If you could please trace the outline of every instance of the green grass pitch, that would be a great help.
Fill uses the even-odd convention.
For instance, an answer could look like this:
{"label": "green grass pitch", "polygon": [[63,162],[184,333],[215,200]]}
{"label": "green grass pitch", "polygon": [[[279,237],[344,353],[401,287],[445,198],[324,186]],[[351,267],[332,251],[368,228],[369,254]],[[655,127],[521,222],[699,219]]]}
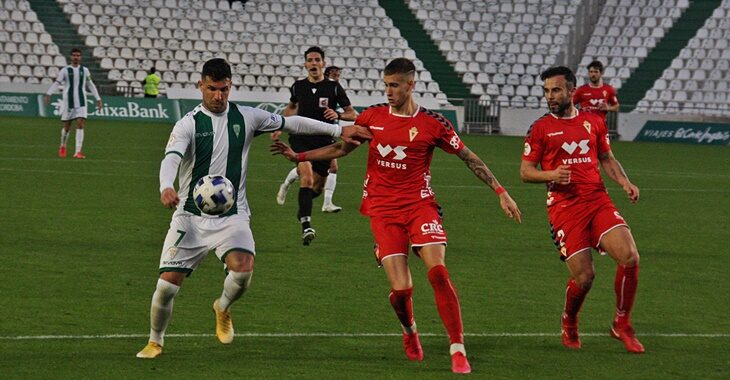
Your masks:
{"label": "green grass pitch", "polygon": [[[85,160],[56,158],[60,124],[56,119],[1,117],[0,154],[0,379],[260,378],[451,378],[447,340],[421,262],[412,260],[415,285],[414,308],[426,356],[422,363],[408,363],[402,350],[398,323],[386,298],[389,290],[383,271],[375,266],[368,221],[358,213],[366,149],[361,148],[341,160],[335,200],[345,211],[333,215],[320,213],[321,199],[315,200],[313,223],[319,235],[310,247],[301,246],[296,215],[296,187],[282,207],[275,203],[276,189],[292,164],[268,154],[268,136],[259,136],[251,151],[248,190],[258,254],[252,288],[232,309],[237,337],[230,347],[216,342],[211,304],[222,290],[223,270],[212,254],[186,282],[178,296],[163,355],[154,361],[137,360],[134,354],[144,346],[149,327],[149,301],[156,282],[159,251],[172,213],[159,204],[158,169],[171,125],[90,120],[86,129]],[[478,181],[457,157],[437,152],[432,166],[434,190],[445,211],[445,225],[450,238],[446,261],[460,296],[469,358],[476,378],[728,378],[730,351],[730,250],[730,152],[727,147],[615,142],[613,151],[642,192],[639,204],[631,205],[616,184],[608,183],[610,194],[632,228],[641,256],[641,276],[633,323],[648,352],[644,355],[631,355],[607,335],[614,309],[614,262],[594,254],[597,277],[580,317],[584,348],[575,353],[560,346],[559,323],[567,271],[553,249],[546,218],[544,186],[520,183],[518,170],[522,148],[521,138],[462,136],[467,145],[481,156],[524,211],[522,226],[504,217],[494,194]]]}

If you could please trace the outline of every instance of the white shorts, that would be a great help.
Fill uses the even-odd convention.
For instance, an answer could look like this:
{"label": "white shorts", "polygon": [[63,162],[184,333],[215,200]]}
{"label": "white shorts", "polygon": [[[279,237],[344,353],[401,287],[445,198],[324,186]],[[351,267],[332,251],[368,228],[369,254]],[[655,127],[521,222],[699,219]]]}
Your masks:
{"label": "white shorts", "polygon": [[183,272],[189,275],[203,260],[209,251],[213,250],[220,261],[225,263],[225,256],[232,251],[241,251],[255,255],[255,245],[248,219],[240,214],[221,218],[208,218],[192,215],[177,215],[172,218],[161,253],[159,269],[160,273],[165,272]]}
{"label": "white shorts", "polygon": [[82,107],[72,108],[68,109],[64,108],[61,113],[61,121],[65,121],[73,120],[79,118],[87,119],[87,106]]}

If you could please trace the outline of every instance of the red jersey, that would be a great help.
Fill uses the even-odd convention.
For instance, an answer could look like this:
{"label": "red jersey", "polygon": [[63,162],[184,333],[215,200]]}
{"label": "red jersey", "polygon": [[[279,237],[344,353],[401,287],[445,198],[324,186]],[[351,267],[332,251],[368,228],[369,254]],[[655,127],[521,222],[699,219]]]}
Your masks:
{"label": "red jersey", "polygon": [[600,87],[593,87],[589,84],[586,84],[576,89],[573,98],[573,103],[579,106],[582,111],[594,112],[601,115],[605,119],[607,112],[599,109],[600,104],[614,105],[619,103],[618,102],[615,89],[611,86],[607,84],[604,84]]}
{"label": "red jersey", "polygon": [[550,113],[545,115],[533,123],[526,137],[522,160],[539,163],[542,170],[553,170],[562,165],[569,165],[571,172],[571,182],[567,185],[559,185],[552,182],[548,184],[547,203],[548,207],[564,202],[574,203],[595,192],[607,192],[600,173],[598,154],[611,151],[606,125],[601,116],[588,112],[578,111],[575,117],[564,119],[559,118]]}
{"label": "red jersey", "polygon": [[434,194],[430,186],[430,166],[434,148],[438,147],[453,155],[465,147],[449,121],[440,114],[421,107],[412,116],[393,115],[388,104],[377,104],[366,109],[355,119],[355,124],[367,127],[374,137],[369,142],[367,171],[363,191],[363,199],[360,211],[365,215],[378,216],[399,213],[402,208],[410,206],[422,201],[434,201]]}

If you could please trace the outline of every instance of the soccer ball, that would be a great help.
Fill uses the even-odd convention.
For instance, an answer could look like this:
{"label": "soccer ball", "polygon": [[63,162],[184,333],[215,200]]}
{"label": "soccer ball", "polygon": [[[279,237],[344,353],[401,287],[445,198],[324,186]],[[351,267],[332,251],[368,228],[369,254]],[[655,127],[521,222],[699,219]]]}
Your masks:
{"label": "soccer ball", "polygon": [[220,215],[228,212],[235,202],[235,197],[236,193],[232,184],[226,177],[218,175],[207,175],[199,179],[194,188],[193,195],[195,204],[200,211],[209,215]]}

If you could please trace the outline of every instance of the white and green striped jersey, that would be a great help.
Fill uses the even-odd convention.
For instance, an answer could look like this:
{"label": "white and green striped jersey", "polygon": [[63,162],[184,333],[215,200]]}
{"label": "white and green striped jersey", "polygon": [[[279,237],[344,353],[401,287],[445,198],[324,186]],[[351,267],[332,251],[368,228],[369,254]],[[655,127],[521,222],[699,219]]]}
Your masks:
{"label": "white and green striped jersey", "polygon": [[246,195],[246,184],[248,157],[252,139],[258,134],[275,131],[284,127],[285,121],[281,116],[256,108],[237,105],[229,102],[227,110],[219,114],[212,113],[200,104],[175,124],[165,151],[166,156],[172,154],[182,157],[178,173],[179,186],[178,195],[181,200],[174,214],[189,213],[205,216],[195,206],[192,194],[196,182],[205,175],[223,175],[229,179],[237,190],[237,197],[235,206],[223,216],[238,214],[250,216],[250,211]]}
{"label": "white and green striped jersey", "polygon": [[68,110],[86,106],[86,87],[96,99],[100,99],[97,89],[91,79],[89,69],[84,66],[75,67],[70,64],[60,70],[56,79],[47,92],[47,95],[51,95],[57,91],[62,85],[63,89],[63,107]]}

